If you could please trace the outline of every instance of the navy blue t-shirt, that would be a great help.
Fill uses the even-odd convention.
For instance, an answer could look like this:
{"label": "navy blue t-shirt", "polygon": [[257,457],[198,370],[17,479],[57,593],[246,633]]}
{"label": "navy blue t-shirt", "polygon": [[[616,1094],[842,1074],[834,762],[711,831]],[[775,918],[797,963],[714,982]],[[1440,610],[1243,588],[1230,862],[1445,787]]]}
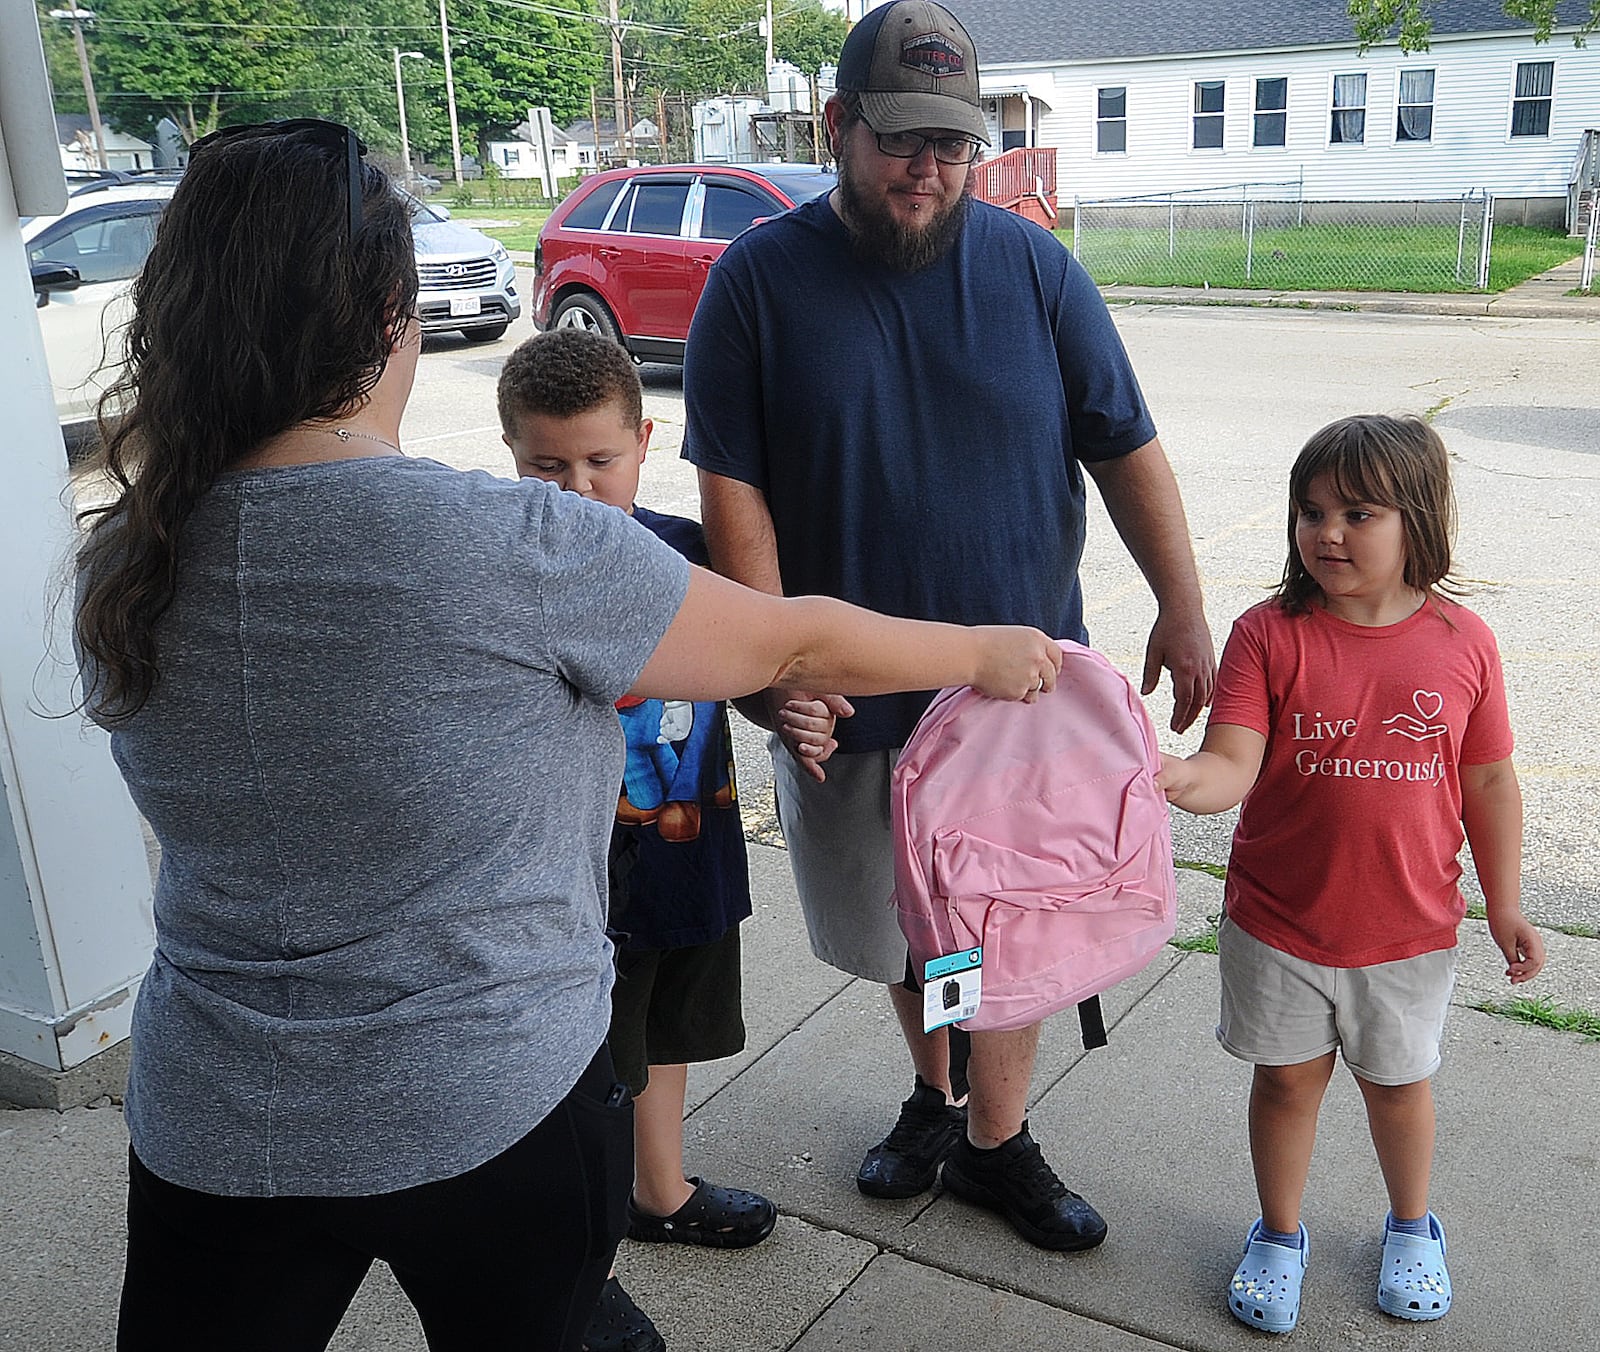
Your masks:
{"label": "navy blue t-shirt", "polygon": [[[1077,571],[1083,544],[1085,488],[1079,462],[1116,458],[1150,442],[1156,433],[1120,339],[1094,283],[1054,236],[1012,214],[975,202],[956,244],[935,264],[909,275],[855,260],[846,229],[823,197],[740,235],[712,269],[689,334],[684,381],[687,420],[683,454],[699,468],[759,487],[770,505],[785,593],[832,595],[895,615],[963,623],[1028,623],[1064,638],[1086,641]],[[842,752],[901,746],[931,698],[925,694],[853,699],[857,713],[837,726]]]}
{"label": "navy blue t-shirt", "polygon": [[[617,702],[626,744],[625,769],[612,845],[613,879],[608,929],[615,945],[632,949],[673,949],[712,943],[752,913],[745,845],[737,804],[731,739],[725,703],[627,699]],[[635,508],[634,519],[691,562],[703,565],[709,562],[702,530],[694,521]]]}

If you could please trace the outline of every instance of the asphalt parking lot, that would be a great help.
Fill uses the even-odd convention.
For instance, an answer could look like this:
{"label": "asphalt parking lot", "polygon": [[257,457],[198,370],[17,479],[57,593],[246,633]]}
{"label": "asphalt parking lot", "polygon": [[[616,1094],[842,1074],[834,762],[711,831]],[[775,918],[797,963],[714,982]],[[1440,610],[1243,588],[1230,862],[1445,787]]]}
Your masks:
{"label": "asphalt parking lot", "polygon": [[[1505,663],[1527,810],[1526,908],[1541,923],[1600,927],[1600,896],[1590,872],[1597,836],[1592,807],[1600,790],[1600,705],[1589,695],[1600,656],[1593,597],[1600,570],[1587,528],[1600,519],[1600,325],[1587,321],[1134,305],[1117,310],[1117,323],[1133,358],[1185,495],[1213,631],[1221,644],[1234,617],[1270,590],[1284,565],[1287,468],[1306,436],[1330,419],[1357,411],[1431,414],[1452,453],[1462,516],[1456,570],[1472,591],[1467,600],[1496,630]],[[497,345],[473,345],[449,335],[428,341],[404,430],[407,450],[465,468],[511,473],[495,415],[494,385],[506,353],[534,331],[525,315]],[[1091,639],[1126,671],[1137,675],[1154,603],[1096,503],[1083,572]],[[673,367],[641,368],[655,433],[640,500],[655,509],[697,515],[694,471],[678,457],[683,428],[681,376]],[[1232,817],[1197,819],[1178,814],[1173,825],[1179,859],[1225,862]],[[747,729],[740,746],[746,819],[759,833],[767,828],[766,776],[755,730]],[[1167,750],[1193,749],[1199,731],[1163,736]],[[1171,712],[1165,691],[1149,700],[1159,727]],[[1004,344],[997,342],[993,360],[1003,368]]]}

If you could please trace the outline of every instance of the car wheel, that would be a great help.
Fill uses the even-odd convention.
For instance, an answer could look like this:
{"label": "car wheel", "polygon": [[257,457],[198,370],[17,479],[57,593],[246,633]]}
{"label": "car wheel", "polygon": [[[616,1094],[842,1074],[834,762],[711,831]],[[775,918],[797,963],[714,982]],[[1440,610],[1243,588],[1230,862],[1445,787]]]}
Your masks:
{"label": "car wheel", "polygon": [[578,329],[598,334],[618,344],[622,342],[618,326],[604,302],[591,293],[577,293],[563,300],[556,309],[551,322],[551,329]]}
{"label": "car wheel", "polygon": [[496,341],[504,335],[509,327],[508,323],[502,323],[491,326],[461,330],[462,334],[468,341],[478,343],[486,343]]}

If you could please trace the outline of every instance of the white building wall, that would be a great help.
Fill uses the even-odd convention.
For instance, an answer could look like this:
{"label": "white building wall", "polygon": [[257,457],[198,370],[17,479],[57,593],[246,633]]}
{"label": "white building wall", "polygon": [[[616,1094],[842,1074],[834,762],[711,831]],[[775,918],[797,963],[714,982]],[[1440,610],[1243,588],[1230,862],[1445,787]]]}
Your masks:
{"label": "white building wall", "polygon": [[[1600,47],[1574,48],[1566,36],[1538,46],[1524,35],[1435,40],[1431,52],[1406,55],[1391,45],[1361,54],[1353,47],[1050,65],[1058,96],[1041,121],[1039,143],[1058,148],[1058,182],[1063,200],[1216,188],[1243,183],[1304,179],[1306,198],[1376,200],[1453,196],[1482,187],[1499,196],[1561,197],[1585,127],[1600,126]],[[1510,137],[1510,121],[1515,67],[1521,60],[1554,62],[1553,104],[1549,137]],[[1435,70],[1433,133],[1431,142],[1397,142],[1397,96],[1401,69]],[[1365,138],[1361,145],[1330,144],[1333,77],[1356,72],[1368,75]],[[1256,78],[1288,78],[1286,146],[1258,149],[1251,144]],[[1224,148],[1194,149],[1191,143],[1195,80],[1225,81]],[[1127,152],[1096,153],[1097,90],[1114,85],[1127,89]],[[1020,75],[1041,68],[1006,67]]]}

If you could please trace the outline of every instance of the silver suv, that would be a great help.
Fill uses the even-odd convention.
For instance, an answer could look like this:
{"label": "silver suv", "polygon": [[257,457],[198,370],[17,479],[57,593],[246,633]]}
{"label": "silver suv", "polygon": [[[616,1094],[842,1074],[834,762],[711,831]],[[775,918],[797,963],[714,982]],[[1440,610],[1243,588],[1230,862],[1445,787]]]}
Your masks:
{"label": "silver suv", "polygon": [[[150,250],[161,213],[175,190],[175,176],[91,172],[72,175],[67,210],[59,216],[24,218],[21,224],[34,284],[38,315],[60,421],[70,450],[77,450],[92,432],[95,405],[113,373],[101,370],[106,334],[113,334],[128,317],[127,293]],[[521,313],[512,263],[503,246],[481,233],[449,220],[448,211],[411,199],[420,290],[417,305],[425,332],[458,330],[477,343],[497,340]]]}
{"label": "silver suv", "polygon": [[128,317],[127,294],[152,245],[159,216],[175,191],[172,180],[110,174],[73,177],[66,211],[59,216],[23,218],[20,226],[29,261],[47,362],[59,416],[69,447],[75,448],[91,430],[95,405],[113,373],[101,370],[106,334],[113,334]]}
{"label": "silver suv", "polygon": [[516,289],[514,265],[503,245],[480,232],[451,220],[449,210],[412,198],[413,228],[419,281],[418,314],[425,333],[457,330],[474,343],[498,340],[521,314],[521,301]]}

